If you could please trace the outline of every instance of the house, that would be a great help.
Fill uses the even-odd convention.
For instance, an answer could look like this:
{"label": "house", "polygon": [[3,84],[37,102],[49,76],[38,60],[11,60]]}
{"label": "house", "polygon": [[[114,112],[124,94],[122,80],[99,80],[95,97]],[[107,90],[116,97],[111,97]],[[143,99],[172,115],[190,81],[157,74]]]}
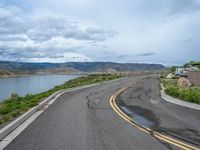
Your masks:
{"label": "house", "polygon": [[175,75],[178,76],[185,76],[183,77],[187,76],[188,73],[187,68],[176,68]]}
{"label": "house", "polygon": [[180,68],[176,68],[175,75],[178,76],[187,77],[188,76],[188,72],[191,71],[199,71],[198,67],[189,67],[185,68],[181,67]]}
{"label": "house", "polygon": [[193,85],[198,86],[200,86],[200,71],[189,71],[188,74],[188,80],[190,80],[191,81]]}

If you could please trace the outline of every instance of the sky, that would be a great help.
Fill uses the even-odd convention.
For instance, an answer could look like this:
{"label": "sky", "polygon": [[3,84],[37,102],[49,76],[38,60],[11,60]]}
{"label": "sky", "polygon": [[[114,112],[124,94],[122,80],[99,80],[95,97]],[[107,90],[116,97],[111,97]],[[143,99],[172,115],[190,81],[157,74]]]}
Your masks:
{"label": "sky", "polygon": [[42,62],[83,62],[104,61],[124,63],[159,63],[167,66],[183,64],[191,60],[200,60],[200,0],[33,0],[0,0],[0,61]]}

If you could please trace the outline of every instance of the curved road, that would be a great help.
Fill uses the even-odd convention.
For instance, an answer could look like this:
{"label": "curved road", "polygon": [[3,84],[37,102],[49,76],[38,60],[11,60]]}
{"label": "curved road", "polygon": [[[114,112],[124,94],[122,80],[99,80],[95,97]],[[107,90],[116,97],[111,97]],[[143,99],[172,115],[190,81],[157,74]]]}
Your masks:
{"label": "curved road", "polygon": [[110,83],[105,83],[96,86],[67,93],[62,96],[33,122],[15,139],[5,148],[8,150],[67,150],[124,150],[156,150],[179,149],[178,147],[161,141],[139,130],[126,122],[110,107],[109,100],[112,95],[121,88],[132,85],[132,87],[128,89],[119,96],[117,100],[120,107],[140,123],[160,132],[182,138],[191,144],[198,146],[200,138],[200,111],[192,110],[168,103],[162,100],[159,95],[159,82],[156,76],[150,76],[139,81],[142,77],[127,78],[120,81],[114,81]]}

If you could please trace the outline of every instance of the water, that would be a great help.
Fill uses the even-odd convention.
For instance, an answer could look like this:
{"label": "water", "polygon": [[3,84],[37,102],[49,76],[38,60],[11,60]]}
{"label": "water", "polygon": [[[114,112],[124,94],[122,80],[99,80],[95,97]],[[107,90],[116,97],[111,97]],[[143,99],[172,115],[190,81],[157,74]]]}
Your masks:
{"label": "water", "polygon": [[121,105],[122,110],[127,114],[137,123],[142,126],[148,127],[152,127],[154,124],[152,121],[147,118],[143,117],[143,116],[136,113],[132,110],[128,109],[128,107],[122,106]]}
{"label": "water", "polygon": [[48,90],[52,88],[57,85],[63,84],[64,82],[78,77],[82,75],[35,75],[33,76],[28,76],[14,77],[10,77],[0,78],[0,101],[2,101],[9,97],[11,93],[16,93],[21,96],[25,96],[27,94],[34,94],[43,92]]}

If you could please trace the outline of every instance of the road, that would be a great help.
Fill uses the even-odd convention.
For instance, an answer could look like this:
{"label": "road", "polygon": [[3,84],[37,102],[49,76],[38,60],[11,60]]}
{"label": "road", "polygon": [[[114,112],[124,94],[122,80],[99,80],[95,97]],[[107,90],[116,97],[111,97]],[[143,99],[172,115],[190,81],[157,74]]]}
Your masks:
{"label": "road", "polygon": [[196,146],[199,142],[200,138],[200,112],[171,104],[161,99],[159,95],[159,82],[156,76],[140,79],[143,77],[133,77],[124,79],[120,81],[115,81],[111,83],[104,83],[101,85],[67,93],[63,95],[45,111],[32,123],[15,139],[6,148],[6,150],[77,150],[148,150],[164,150],[171,149],[176,150],[180,148],[170,144],[159,140],[145,133],[128,123],[116,113],[114,112],[109,103],[109,99],[115,92],[124,87],[132,85],[132,86],[122,93],[117,99],[119,106],[140,123],[160,132],[167,134],[174,134],[180,138],[187,139],[187,142]]}

